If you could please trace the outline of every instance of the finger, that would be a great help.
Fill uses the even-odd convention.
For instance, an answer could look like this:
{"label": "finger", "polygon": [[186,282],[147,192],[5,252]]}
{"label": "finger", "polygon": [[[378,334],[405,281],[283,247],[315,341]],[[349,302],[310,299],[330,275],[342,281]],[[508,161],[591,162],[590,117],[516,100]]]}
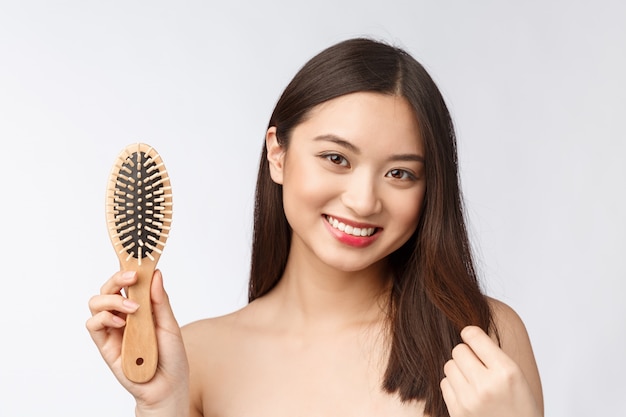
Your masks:
{"label": "finger", "polygon": [[464,389],[470,383],[463,374],[459,368],[455,360],[451,359],[445,363],[443,371],[445,376],[448,380],[452,388],[453,388],[457,391]]}
{"label": "finger", "polygon": [[125,326],[125,320],[107,311],[102,311],[89,318],[86,323],[86,327],[95,343],[100,349],[108,341],[110,334],[109,329],[120,329]]}
{"label": "finger", "polygon": [[90,333],[94,333],[105,330],[109,328],[122,328],[125,324],[125,320],[122,318],[110,312],[106,311],[102,311],[89,318],[86,322],[86,327]]}
{"label": "finger", "polygon": [[449,379],[446,377],[441,380],[440,384],[440,388],[442,392],[442,395],[447,407],[450,416],[452,417],[456,416],[456,410],[459,408],[457,399],[456,394],[451,384]]}
{"label": "finger", "polygon": [[117,312],[127,314],[133,313],[138,309],[139,305],[135,302],[125,298],[117,294],[108,294],[106,295],[101,295],[93,296],[89,301],[89,308],[92,315],[94,315],[102,311],[106,311]]}
{"label": "finger", "polygon": [[156,270],[153,276],[151,291],[151,298],[153,305],[153,312],[155,320],[158,326],[170,331],[177,333],[180,331],[178,324],[174,316],[169,300],[169,298],[163,286],[163,278],[160,270]]}
{"label": "finger", "polygon": [[468,345],[464,343],[459,343],[452,351],[452,358],[459,371],[470,384],[474,384],[482,379],[487,371],[487,369],[481,360],[476,355]]}
{"label": "finger", "polygon": [[104,311],[92,317],[87,321],[86,326],[93,341],[107,364],[115,371],[116,362],[119,365],[124,328],[125,324],[124,320],[107,311]]}
{"label": "finger", "polygon": [[499,367],[504,362],[508,361],[508,358],[492,338],[488,335],[480,328],[476,326],[466,326],[461,332],[461,337],[465,343],[469,346],[478,359],[484,364],[487,369],[491,369],[495,367]]}
{"label": "finger", "polygon": [[100,294],[115,294],[120,293],[122,289],[129,286],[133,284],[137,281],[137,275],[135,271],[118,271],[101,287]]}

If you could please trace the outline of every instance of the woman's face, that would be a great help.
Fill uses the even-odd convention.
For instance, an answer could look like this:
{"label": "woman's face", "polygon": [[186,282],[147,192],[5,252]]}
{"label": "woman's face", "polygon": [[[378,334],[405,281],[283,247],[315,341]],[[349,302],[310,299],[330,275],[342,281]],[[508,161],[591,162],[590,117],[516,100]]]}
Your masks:
{"label": "woman's face", "polygon": [[267,134],[268,154],[273,181],[283,185],[283,200],[286,217],[293,231],[291,256],[306,256],[312,262],[318,262],[342,271],[359,271],[378,263],[405,243],[417,227],[425,191],[424,148],[413,109],[405,98],[368,92],[358,92],[332,99],[313,108],[306,119],[294,129],[287,150],[276,144],[275,129],[271,127]]}

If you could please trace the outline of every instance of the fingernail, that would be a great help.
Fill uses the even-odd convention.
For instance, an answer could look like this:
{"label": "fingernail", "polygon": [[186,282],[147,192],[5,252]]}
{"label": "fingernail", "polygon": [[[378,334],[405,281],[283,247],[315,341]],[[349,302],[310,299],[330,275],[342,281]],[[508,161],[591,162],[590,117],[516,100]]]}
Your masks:
{"label": "fingernail", "polygon": [[139,304],[129,299],[124,299],[123,301],[123,305],[129,309],[135,311],[133,310],[137,310],[139,308]]}

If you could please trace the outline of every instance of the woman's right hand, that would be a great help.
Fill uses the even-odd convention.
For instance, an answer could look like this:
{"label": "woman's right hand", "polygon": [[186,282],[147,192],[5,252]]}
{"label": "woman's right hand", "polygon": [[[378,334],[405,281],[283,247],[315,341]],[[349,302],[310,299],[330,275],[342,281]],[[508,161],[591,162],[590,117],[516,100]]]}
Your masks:
{"label": "woman's right hand", "polygon": [[164,289],[161,272],[157,270],[152,277],[151,297],[159,355],[159,362],[155,376],[147,383],[135,383],[127,379],[122,371],[121,356],[122,340],[126,315],[133,313],[143,306],[138,306],[123,296],[120,290],[135,283],[137,279],[136,273],[131,271],[115,273],[103,286],[99,294],[90,299],[89,306],[92,316],[87,320],[86,327],[104,359],[120,383],[134,396],[137,403],[137,416],[160,415],[187,415],[189,408],[189,370],[180,328],[173,314],[168,297]]}

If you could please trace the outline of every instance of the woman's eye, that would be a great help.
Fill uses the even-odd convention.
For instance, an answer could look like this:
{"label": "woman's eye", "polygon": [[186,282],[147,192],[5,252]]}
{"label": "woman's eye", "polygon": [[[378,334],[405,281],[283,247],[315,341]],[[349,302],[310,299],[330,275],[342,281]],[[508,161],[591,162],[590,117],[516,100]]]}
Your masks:
{"label": "woman's eye", "polygon": [[338,154],[327,154],[323,156],[327,159],[327,160],[336,165],[343,166],[349,166],[347,159],[342,156]]}
{"label": "woman's eye", "polygon": [[410,180],[415,179],[415,176],[409,172],[401,169],[391,169],[385,176],[389,177],[402,180]]}

